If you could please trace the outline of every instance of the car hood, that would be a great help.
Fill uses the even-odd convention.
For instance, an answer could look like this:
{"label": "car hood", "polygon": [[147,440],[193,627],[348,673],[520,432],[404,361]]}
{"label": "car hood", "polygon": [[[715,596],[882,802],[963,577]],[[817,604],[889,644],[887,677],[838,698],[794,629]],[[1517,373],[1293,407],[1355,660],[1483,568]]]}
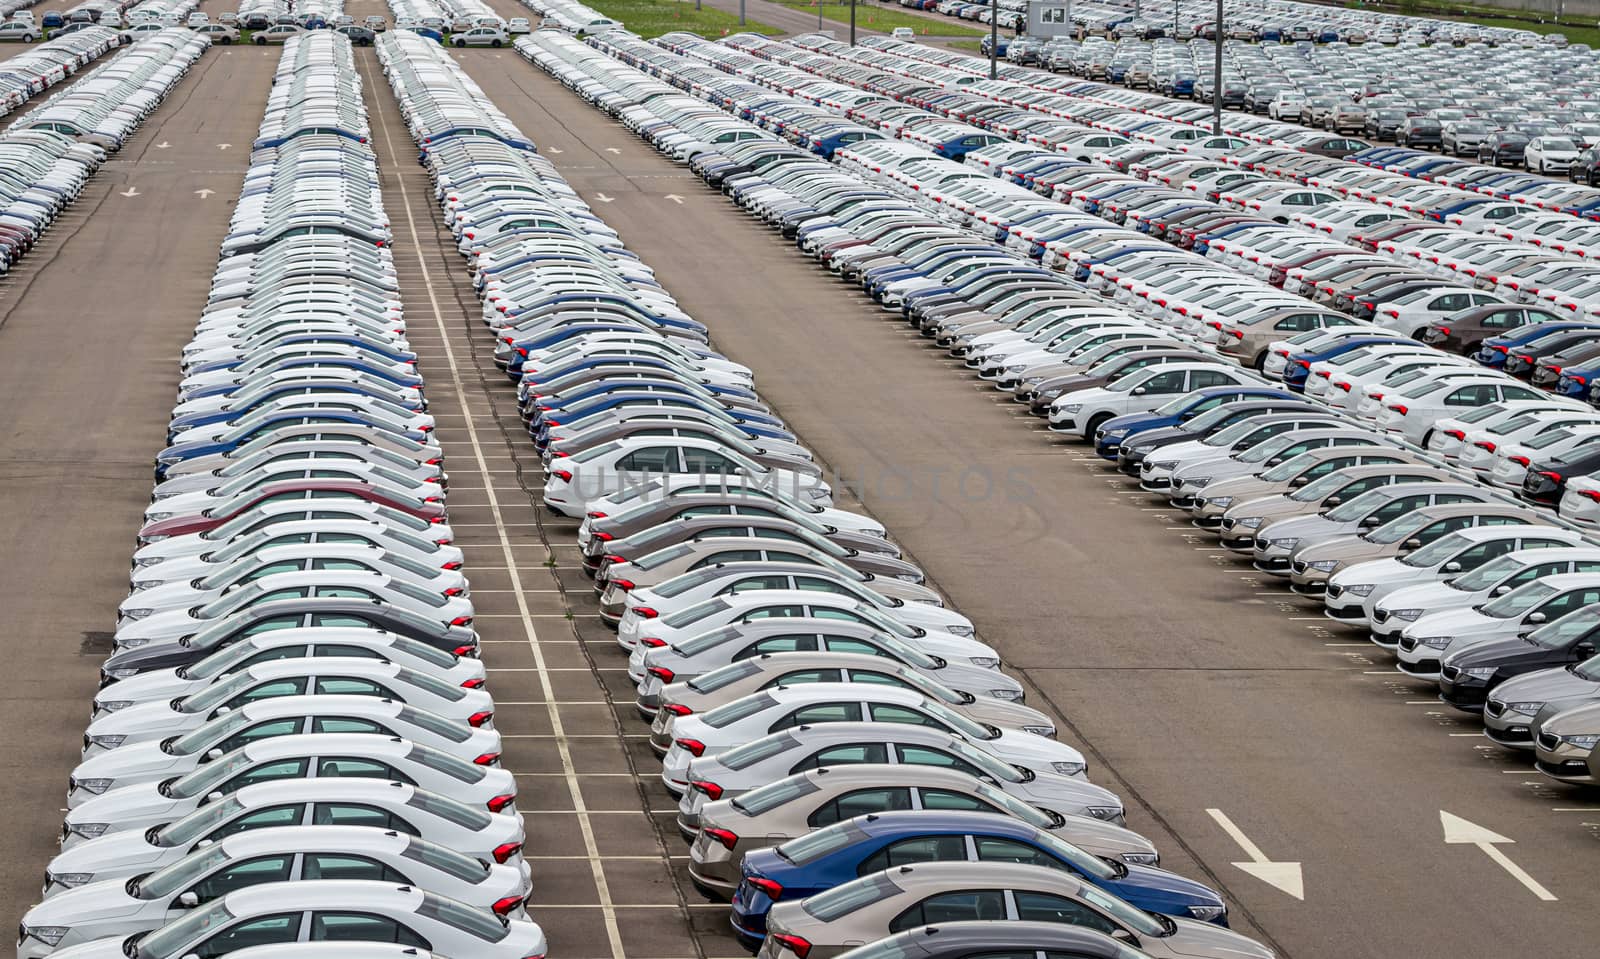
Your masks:
{"label": "car hood", "polygon": [[1222,900],[1216,892],[1203,884],[1160,868],[1132,865],[1125,865],[1127,876],[1094,883],[1100,887],[1130,900],[1144,908],[1175,916],[1183,916],[1187,905],[1223,905]]}
{"label": "car hood", "polygon": [[1442,582],[1426,582],[1396,590],[1379,602],[1378,607],[1390,611],[1411,608],[1433,609],[1445,607],[1468,606],[1478,603],[1484,595],[1482,591],[1469,592],[1456,589]]}
{"label": "car hood", "polygon": [[[1356,525],[1352,523],[1341,523],[1329,520],[1320,515],[1294,516],[1275,520],[1270,515],[1257,530],[1258,538],[1273,539],[1296,537],[1307,544],[1350,532]],[[1303,507],[1312,504],[1302,504],[1285,499],[1292,507]]]}
{"label": "car hood", "polygon": [[1344,563],[1357,563],[1395,552],[1399,544],[1387,544],[1375,543],[1355,535],[1348,535],[1299,548],[1294,552],[1293,557],[1296,561],[1313,562],[1335,560]]}
{"label": "car hood", "polygon": [[1160,941],[1160,945],[1175,955],[1196,957],[1202,959],[1272,959],[1276,956],[1271,949],[1245,936],[1209,923],[1174,917],[1178,930]]}
{"label": "car hood", "polygon": [[1536,724],[1542,732],[1560,736],[1593,734],[1600,731],[1600,702],[1575,703],[1569,700],[1547,702],[1536,716]]}
{"label": "car hood", "polygon": [[[182,856],[185,851],[177,847],[165,848],[153,845],[147,840],[144,831],[129,831],[99,837],[58,853],[49,863],[46,871],[48,876],[61,876],[73,874],[121,878],[154,870]],[[63,890],[56,895],[66,894]]]}
{"label": "car hood", "polygon": [[1574,675],[1568,668],[1550,668],[1508,680],[1494,689],[1492,698],[1501,702],[1551,702],[1593,696],[1600,693],[1600,684]]}
{"label": "car hood", "polygon": [[54,926],[72,926],[127,917],[137,912],[147,904],[128,894],[126,880],[113,879],[101,882],[94,882],[62,892],[30,908],[21,921],[31,927]]}
{"label": "car hood", "polygon": [[1562,663],[1566,661],[1566,652],[1561,649],[1550,649],[1528,641],[1522,636],[1500,639],[1488,640],[1471,645],[1446,657],[1445,664],[1463,669],[1484,666],[1511,667],[1532,667]]}
{"label": "car hood", "polygon": [[1000,735],[983,743],[984,748],[1005,761],[1040,772],[1054,772],[1052,764],[1058,762],[1085,764],[1086,760],[1081,752],[1070,746],[1055,740],[1014,729],[1001,729]]}
{"label": "car hood", "polygon": [[196,808],[197,803],[190,799],[172,799],[162,794],[156,782],[114,788],[77,806],[65,815],[67,826],[91,823],[111,823],[110,831],[120,831],[119,827],[126,828],[125,824],[143,825],[149,822],[167,822],[181,817]]}
{"label": "car hood", "polygon": [[145,740],[158,735],[179,735],[205,723],[206,717],[199,713],[184,713],[172,708],[171,701],[159,700],[140,703],[96,718],[89,725],[84,734],[89,737],[115,735],[123,735]]}
{"label": "car hood", "polygon": [[1446,636],[1458,639],[1462,637],[1493,633],[1516,628],[1519,619],[1499,619],[1484,615],[1471,608],[1447,610],[1425,614],[1405,629],[1405,633],[1416,637],[1435,636]]}
{"label": "car hood", "polygon": [[52,954],[53,959],[127,959],[122,946],[126,936],[114,936],[58,950]]}

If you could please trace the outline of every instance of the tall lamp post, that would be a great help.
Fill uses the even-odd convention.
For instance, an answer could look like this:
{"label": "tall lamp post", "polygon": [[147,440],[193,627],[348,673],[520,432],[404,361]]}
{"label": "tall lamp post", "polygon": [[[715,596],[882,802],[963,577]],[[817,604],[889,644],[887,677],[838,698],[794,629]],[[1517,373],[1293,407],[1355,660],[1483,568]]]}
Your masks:
{"label": "tall lamp post", "polygon": [[991,25],[989,79],[997,79],[998,26],[998,0],[991,0]]}
{"label": "tall lamp post", "polygon": [[849,30],[850,28],[849,43],[853,48],[856,44],[856,0],[850,0],[850,17]]}
{"label": "tall lamp post", "polygon": [[1222,80],[1224,23],[1223,0],[1217,0],[1216,11],[1216,21],[1214,31],[1215,45],[1213,91],[1213,105],[1214,135],[1221,136],[1223,131],[1222,120],[1223,84]]}

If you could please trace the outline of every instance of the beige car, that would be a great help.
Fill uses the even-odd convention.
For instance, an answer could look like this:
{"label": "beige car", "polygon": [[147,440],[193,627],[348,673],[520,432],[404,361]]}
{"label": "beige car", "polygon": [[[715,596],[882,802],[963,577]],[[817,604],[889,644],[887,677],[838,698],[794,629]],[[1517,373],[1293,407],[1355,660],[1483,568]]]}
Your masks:
{"label": "beige car", "polygon": [[956,862],[920,862],[875,873],[801,900],[775,903],[771,909],[760,959],[794,959],[798,954],[789,946],[807,943],[806,959],[834,959],[859,945],[910,929],[963,921],[1028,921],[1073,924],[1102,932],[1159,959],[1273,959],[1272,950],[1236,932],[1196,920],[1157,916],[1061,869],[1014,862]]}
{"label": "beige car", "polygon": [[1326,327],[1355,325],[1356,321],[1344,314],[1313,308],[1292,307],[1251,317],[1247,322],[1225,324],[1220,331],[1217,346],[1219,352],[1245,367],[1261,370],[1264,366],[1270,344],[1290,338],[1301,333]]}
{"label": "beige car", "polygon": [[1225,513],[1234,506],[1255,499],[1299,489],[1335,471],[1359,465],[1421,463],[1417,455],[1404,450],[1385,447],[1333,447],[1307,451],[1258,474],[1228,478],[1208,485],[1199,491],[1189,509],[1193,523],[1199,528],[1220,531]]}
{"label": "beige car", "polygon": [[740,881],[740,863],[747,852],[777,845],[840,820],[868,813],[902,809],[969,810],[1008,814],[1043,829],[1093,854],[1131,864],[1156,866],[1160,860],[1153,843],[1129,829],[1088,817],[1067,815],[1033,806],[995,786],[957,769],[914,763],[827,766],[796,774],[733,798],[704,804],[698,816],[699,830],[692,842],[689,871],[696,888],[713,900],[726,901]]}
{"label": "beige car", "polygon": [[1287,492],[1245,501],[1230,508],[1223,515],[1219,536],[1223,547],[1245,554],[1253,553],[1257,531],[1279,521],[1320,513],[1371,490],[1401,482],[1450,482],[1459,478],[1431,466],[1407,464],[1380,464],[1340,469]]}
{"label": "beige car", "polygon": [[1487,503],[1463,503],[1427,507],[1402,516],[1382,526],[1347,537],[1307,545],[1291,553],[1290,589],[1303,595],[1320,596],[1325,592],[1329,578],[1336,572],[1355,563],[1400,556],[1427,545],[1455,531],[1481,526],[1531,525],[1540,523],[1540,517],[1532,511],[1508,504]]}
{"label": "beige car", "polygon": [[883,657],[862,653],[799,652],[766,655],[738,661],[688,682],[670,684],[661,693],[661,705],[652,722],[650,744],[658,755],[664,755],[673,743],[672,728],[674,718],[704,712],[763,689],[819,682],[868,683],[914,689],[983,723],[1055,737],[1055,721],[1042,712],[1021,703],[955,689],[910,666]]}

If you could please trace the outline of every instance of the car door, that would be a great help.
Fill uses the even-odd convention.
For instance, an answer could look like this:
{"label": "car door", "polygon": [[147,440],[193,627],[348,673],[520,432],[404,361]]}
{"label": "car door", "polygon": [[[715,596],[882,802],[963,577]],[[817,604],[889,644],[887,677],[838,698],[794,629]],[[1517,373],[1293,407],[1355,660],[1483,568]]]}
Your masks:
{"label": "car door", "polygon": [[1585,587],[1566,590],[1530,611],[1522,620],[1523,624],[1534,625],[1552,621],[1578,609],[1600,602],[1600,587]]}
{"label": "car door", "polygon": [[1119,925],[1085,904],[1069,898],[1045,892],[1013,889],[1009,891],[1013,918],[1023,921],[1049,922],[1070,924],[1089,928],[1107,935],[1122,931]]}
{"label": "car door", "polygon": [[944,834],[911,837],[891,843],[864,859],[858,864],[856,872],[860,876],[900,866],[928,862],[964,861],[970,859],[968,848],[968,836],[957,834]]}
{"label": "car door", "polygon": [[801,760],[789,770],[790,775],[809,770],[833,765],[880,764],[888,762],[889,749],[886,744],[879,742],[860,742],[858,743],[840,744],[820,749]]}
{"label": "car door", "polygon": [[912,791],[909,787],[860,788],[843,794],[819,806],[806,820],[811,829],[815,829],[864,814],[892,811],[909,810],[913,808]]}
{"label": "car door", "polygon": [[1009,918],[1005,891],[996,889],[951,891],[934,894],[909,907],[889,921],[888,932],[893,933],[934,924],[969,921],[1001,921]]}
{"label": "car door", "polygon": [[315,942],[332,941],[396,943],[405,946],[423,949],[431,948],[430,943],[411,929],[390,917],[351,910],[317,910],[312,916],[306,939]]}
{"label": "car door", "polygon": [[295,911],[241,919],[214,932],[183,952],[185,959],[217,959],[248,947],[297,942],[305,916],[302,912]]}
{"label": "car door", "polygon": [[363,826],[400,832],[410,835],[419,835],[419,831],[407,820],[381,807],[355,802],[320,802],[313,804],[309,824],[316,825],[351,826]]}
{"label": "car door", "polygon": [[266,883],[287,881],[293,878],[294,853],[283,853],[234,862],[226,865],[191,885],[176,896],[169,905],[169,919],[199,904],[213,901],[239,889]]}

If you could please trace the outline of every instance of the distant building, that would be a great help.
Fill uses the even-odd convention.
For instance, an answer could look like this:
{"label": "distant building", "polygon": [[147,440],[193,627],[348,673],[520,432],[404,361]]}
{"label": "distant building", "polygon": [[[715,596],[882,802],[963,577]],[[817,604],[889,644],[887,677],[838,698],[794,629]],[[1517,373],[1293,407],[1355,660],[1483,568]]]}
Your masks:
{"label": "distant building", "polygon": [[1035,0],[1028,4],[1025,35],[1040,39],[1075,36],[1079,27],[1071,20],[1072,0]]}

